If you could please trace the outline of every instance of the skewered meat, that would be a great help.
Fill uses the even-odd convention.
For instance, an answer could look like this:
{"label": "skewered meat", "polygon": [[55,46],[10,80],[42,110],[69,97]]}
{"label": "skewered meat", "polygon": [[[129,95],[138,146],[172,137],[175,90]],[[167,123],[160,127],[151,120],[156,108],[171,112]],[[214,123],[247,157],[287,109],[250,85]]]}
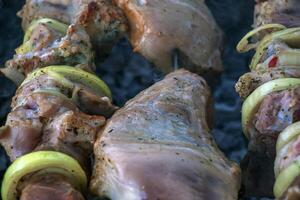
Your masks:
{"label": "skewered meat", "polygon": [[[117,108],[111,104],[109,89],[95,76],[80,70],[64,66],[44,68],[34,72],[26,78],[18,90],[12,104],[13,110],[9,115],[5,126],[1,128],[0,142],[13,162],[7,172],[2,185],[2,199],[20,198],[25,200],[35,198],[52,199],[53,191],[57,199],[84,199],[79,191],[85,188],[86,177],[90,172],[90,157],[97,131],[105,124],[105,117],[110,116]],[[29,27],[25,35],[23,44],[15,51],[20,54],[7,63],[4,73],[14,79],[16,72],[24,77],[33,70],[53,63],[60,64],[73,64],[89,71],[93,71],[93,55],[89,37],[81,26],[77,25],[68,26],[51,19],[41,19]],[[49,154],[50,158],[56,152],[63,152],[63,159],[56,161],[50,160],[49,163],[42,159],[36,164],[22,164],[29,163],[36,158],[42,158],[41,155],[35,156],[32,151]],[[42,175],[47,174],[46,178],[36,178],[38,169],[26,170],[26,165],[48,168],[64,168],[58,172],[46,171]],[[67,172],[71,164],[81,170],[81,178],[65,180],[64,175],[75,173],[75,171]],[[61,162],[66,159],[71,160],[63,167]],[[61,185],[65,185],[65,190],[58,189]],[[22,177],[10,177],[22,173]],[[24,185],[17,184],[20,182],[29,183]],[[82,187],[76,187],[77,183],[81,183]],[[14,163],[21,163],[20,167]],[[13,172],[18,169],[22,172]],[[28,154],[30,159],[25,159]],[[44,162],[47,166],[41,166]],[[26,175],[33,172],[31,176]]]}
{"label": "skewered meat", "polygon": [[260,26],[264,24],[273,23],[277,23],[282,24],[289,27],[295,27],[300,26],[300,13],[299,15],[300,7],[299,0],[256,0],[257,2],[255,9],[255,26]]}
{"label": "skewered meat", "polygon": [[[30,155],[30,152],[54,151],[63,153],[70,156],[77,161],[88,176],[90,172],[90,156],[93,150],[93,144],[96,138],[97,133],[105,123],[105,119],[104,115],[108,117],[115,111],[116,107],[111,104],[109,99],[110,95],[102,82],[93,75],[83,71],[71,67],[61,66],[45,67],[34,72],[26,78],[16,93],[12,103],[12,111],[9,115],[5,126],[1,128],[0,141],[12,161],[18,162],[18,158],[22,159],[25,154]],[[16,193],[16,197],[26,200],[34,198],[38,198],[50,199],[53,190],[58,199],[83,199],[82,195],[74,185],[73,181],[67,180],[63,177],[65,173],[51,172],[39,174],[35,170],[33,174],[22,177],[24,184],[15,185],[21,193]],[[95,107],[91,111],[90,103]],[[66,188],[60,188],[63,184]],[[105,105],[107,108],[100,108]],[[90,115],[90,113],[96,114],[98,115]],[[8,199],[5,195],[3,198]],[[51,168],[51,164],[47,167]],[[78,95],[79,90],[81,94]]]}
{"label": "skewered meat", "polygon": [[[91,72],[93,71],[95,67],[93,61],[94,56],[92,50],[89,37],[84,30],[80,27],[70,26],[67,31],[66,37],[58,38],[54,37],[51,35],[48,37],[53,38],[44,42],[42,37],[44,36],[41,32],[38,36],[38,41],[36,38],[35,34],[31,35],[28,42],[33,41],[38,44],[34,45],[32,50],[26,51],[22,49],[24,45],[20,47],[22,50],[16,51],[20,54],[15,55],[13,59],[7,61],[6,66],[2,71],[6,76],[16,82],[15,76],[16,73],[21,74],[21,79],[16,81],[20,84],[26,75],[35,69],[58,64],[62,64],[74,66],[84,69]],[[47,28],[42,24],[34,30],[39,31],[40,27]]]}
{"label": "skewered meat", "polygon": [[131,0],[127,1],[121,0],[115,0],[124,11],[129,21],[131,30],[130,35],[130,39],[135,51],[140,53],[166,73],[172,71],[171,55],[173,50],[178,49],[180,56],[180,60],[184,66],[190,70],[198,73],[209,70],[218,71],[222,71],[220,56],[220,48],[221,37],[220,32],[209,10],[205,5],[203,0],[198,1],[192,0],[177,1],[165,0],[140,1],[136,0]]}
{"label": "skewered meat", "polygon": [[[19,84],[26,78],[18,90],[12,102],[12,111],[9,115],[5,126],[1,128],[0,142],[13,162],[5,174],[2,186],[2,196],[3,200],[19,198],[25,200],[34,198],[39,199],[75,199],[82,200],[83,196],[80,192],[84,191],[90,171],[90,159],[96,134],[105,123],[105,117],[109,117],[117,108],[111,104],[111,95],[107,86],[94,75],[68,66],[61,66],[61,64],[70,64],[92,72],[94,68],[92,48],[90,38],[82,24],[73,24],[69,26],[52,19],[42,18],[31,24],[25,34],[23,44],[16,51],[17,55],[11,61],[7,62],[6,68],[1,71],[13,80],[16,76]],[[60,64],[60,66],[45,67],[51,64]],[[33,72],[35,68],[43,68]]]}
{"label": "skewered meat", "polygon": [[[105,117],[109,117],[116,109],[112,104],[109,89],[96,77],[79,69],[65,66],[57,66],[45,67],[53,64],[78,66],[88,71],[94,70],[92,47],[101,47],[108,50],[118,38],[124,35],[126,28],[126,19],[121,11],[110,1],[67,1],[46,0],[44,1],[28,0],[21,14],[23,18],[23,24],[26,29],[23,43],[16,51],[17,55],[11,61],[7,62],[6,67],[2,72],[17,82],[21,84],[12,103],[12,109],[5,126],[1,128],[0,142],[7,152],[13,162],[5,174],[2,187],[2,196],[4,200],[19,198],[23,200],[32,199],[84,199],[82,195],[90,172],[90,156],[96,135],[105,123]],[[234,164],[230,163],[218,149],[209,134],[206,120],[201,122],[204,127],[200,127],[196,122],[189,122],[189,118],[184,118],[176,124],[188,122],[203,131],[204,136],[193,135],[187,137],[186,145],[190,148],[181,152],[184,158],[189,160],[196,166],[200,165],[196,159],[202,158],[203,162],[201,170],[205,175],[195,171],[198,180],[202,178],[220,188],[219,192],[209,189],[205,192],[207,186],[201,183],[204,197],[211,195],[216,198],[220,196],[229,199],[236,198],[239,185],[239,169]],[[205,33],[209,39],[194,37],[197,45],[189,55],[185,55],[190,49],[183,48],[180,39],[184,42],[191,36],[186,33],[182,32],[175,33],[177,37],[165,38],[165,46],[169,48],[168,57],[171,57],[172,51],[178,48],[181,62],[189,66],[201,64],[203,68],[219,67],[219,49],[207,48],[207,53],[201,45],[214,44],[218,45],[220,41],[220,36],[209,12],[202,2],[187,2],[181,6],[186,9],[180,14],[191,22],[190,27],[195,34],[199,34],[199,26],[208,25]],[[190,187],[183,187],[184,194],[193,196],[198,191],[188,177],[194,175],[182,173],[181,177],[184,183],[188,183]],[[180,7],[178,3],[171,6],[171,2],[165,2],[167,7],[170,3],[171,10],[166,12],[162,25],[173,16],[177,15],[173,10]],[[178,164],[179,168],[194,170],[180,160],[173,160],[169,162]],[[201,117],[205,118],[207,114],[199,112],[190,120],[197,120]],[[174,28],[168,26],[164,34],[171,34]],[[207,149],[207,156],[200,150],[200,144]],[[180,108],[175,113],[186,115],[185,110]],[[119,6],[124,10],[127,5],[118,1]],[[191,9],[190,5],[197,6],[202,12]],[[195,56],[199,56],[199,63],[193,60]],[[203,82],[198,80],[198,85],[205,87]],[[210,168],[209,162],[215,162],[214,167]],[[158,26],[153,26],[153,30],[157,31]],[[155,51],[164,46],[154,47]],[[170,46],[172,38],[175,46]],[[199,20],[194,19],[194,15],[198,16]],[[194,98],[201,98],[198,93]],[[166,157],[171,152],[165,151]],[[44,68],[33,72],[36,68]],[[148,54],[142,52],[146,58]],[[203,102],[208,103],[204,97]],[[166,191],[171,192],[167,186]],[[215,66],[212,61],[217,61]],[[158,66],[162,68],[167,66]],[[207,93],[206,89],[202,90]]]}
{"label": "skewered meat", "polygon": [[240,78],[236,85],[236,90],[242,99],[244,100],[257,88],[267,82],[273,80],[281,78],[295,78],[300,77],[300,73],[299,68],[295,67],[293,68],[292,68],[270,69],[257,71],[252,71],[247,73],[240,77]]}
{"label": "skewered meat", "polygon": [[111,0],[27,0],[22,10],[19,14],[22,18],[23,29],[26,30],[32,21],[41,18],[48,18],[55,19],[66,24],[75,24],[80,25],[85,28],[91,39],[91,41],[94,45],[102,50],[109,49],[113,46],[118,39],[126,34],[127,26],[127,22],[121,10],[116,6],[115,6]]}
{"label": "skewered meat", "polygon": [[237,165],[227,160],[217,147],[210,133],[208,121],[209,115],[211,96],[207,85],[203,79],[196,75],[184,70],[181,70],[170,74],[163,80],[157,83],[128,102],[125,107],[116,112],[106,126],[96,142],[94,147],[95,163],[91,184],[91,190],[100,196],[106,196],[112,199],[202,199],[237,199],[237,193],[239,188],[240,172]]}
{"label": "skewered meat", "polygon": [[60,174],[56,175],[51,174],[50,176],[45,175],[39,176],[32,178],[27,182],[24,183],[25,187],[22,191],[21,195],[20,200],[36,200],[45,199],[66,200],[64,199],[73,200],[84,200],[84,198],[81,193],[75,190],[69,182],[65,180],[65,177],[62,177]]}
{"label": "skewered meat", "polygon": [[[256,25],[259,26],[244,37],[238,45],[237,49],[242,52],[255,48],[256,51],[250,65],[251,72],[242,76],[236,86],[236,90],[245,101],[243,105],[242,114],[242,120],[244,132],[250,141],[247,155],[242,164],[243,174],[242,181],[245,187],[245,192],[247,196],[262,196],[273,197],[273,190],[276,198],[280,198],[286,190],[288,191],[282,199],[288,199],[297,194],[294,184],[289,191],[288,187],[300,173],[291,173],[295,161],[298,154],[297,146],[290,143],[288,152],[277,146],[288,138],[286,132],[291,132],[291,128],[300,120],[299,111],[300,90],[299,57],[300,48],[299,37],[300,30],[298,27],[292,28],[285,28],[299,25],[300,19],[296,11],[300,9],[298,0],[276,0],[274,1],[258,1],[256,8]],[[257,43],[249,43],[250,37],[256,37]],[[275,170],[274,174],[274,166],[275,157],[276,157]],[[280,24],[267,24],[269,23],[282,23]]]}
{"label": "skewered meat", "polygon": [[[177,1],[164,0],[150,1],[142,1],[132,0],[128,1],[118,0],[67,0],[63,1],[51,0],[27,0],[20,14],[23,19],[23,28],[27,28],[31,22],[35,19],[47,17],[55,19],[68,24],[72,23],[80,25],[84,27],[89,35],[94,46],[101,47],[101,52],[110,50],[111,46],[121,37],[126,35],[125,34],[129,25],[128,33],[132,45],[135,51],[140,53],[148,60],[153,63],[160,69],[165,72],[172,72],[172,67],[171,58],[173,51],[178,51],[180,62],[190,70],[199,73],[206,71],[214,71],[219,72],[223,69],[220,57],[221,33],[210,12],[206,6],[203,0],[197,1],[193,0]],[[122,9],[117,8],[114,2]]]}

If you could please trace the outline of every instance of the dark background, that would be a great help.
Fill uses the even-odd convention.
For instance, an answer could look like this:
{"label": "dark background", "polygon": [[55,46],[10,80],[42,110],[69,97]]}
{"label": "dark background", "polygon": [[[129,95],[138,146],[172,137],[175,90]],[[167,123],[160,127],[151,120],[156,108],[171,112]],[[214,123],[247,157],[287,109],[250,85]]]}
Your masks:
{"label": "dark background", "polygon": [[[234,89],[234,85],[240,76],[248,70],[248,65],[252,56],[248,54],[237,54],[235,47],[240,38],[251,29],[253,18],[254,0],[206,0],[206,2],[224,33],[223,63],[225,70],[223,74],[218,78],[219,82],[211,86],[213,91],[215,102],[215,114],[213,134],[219,146],[230,159],[240,162],[246,152],[247,142],[243,136],[241,128],[240,117],[241,103],[239,98]],[[133,53],[128,42],[124,39],[117,44],[108,58],[104,63],[97,62],[97,73],[111,88],[115,102],[118,106],[122,106],[127,100],[135,96],[137,93],[151,85],[156,81],[162,78],[160,74],[154,71],[151,65],[139,55]],[[25,0],[0,0],[0,67],[4,66],[4,63],[13,56],[15,48],[20,45],[23,37],[23,33],[20,23],[20,19],[16,16],[16,12],[23,6]],[[11,82],[4,77],[0,75],[0,120],[1,126],[5,121],[6,116],[10,109],[9,105],[16,88]],[[1,178],[8,164],[4,151],[0,149],[0,176]]]}

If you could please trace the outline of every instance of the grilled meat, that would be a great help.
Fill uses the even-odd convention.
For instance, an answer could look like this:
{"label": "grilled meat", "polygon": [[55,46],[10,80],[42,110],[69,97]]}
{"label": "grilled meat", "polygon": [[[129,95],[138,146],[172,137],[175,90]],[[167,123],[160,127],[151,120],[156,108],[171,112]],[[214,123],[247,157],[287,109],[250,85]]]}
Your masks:
{"label": "grilled meat", "polygon": [[273,23],[277,23],[282,24],[288,27],[295,27],[300,26],[300,13],[299,15],[300,7],[299,0],[256,0],[257,2],[255,9],[254,22],[255,26],[260,26],[264,24]]}
{"label": "grilled meat", "polygon": [[102,51],[106,51],[112,47],[118,39],[124,36],[127,30],[127,21],[122,12],[111,0],[59,0],[27,0],[22,10],[19,14],[22,18],[22,24],[24,29],[27,29],[32,21],[41,18],[52,18],[67,24],[78,24],[85,28],[86,31],[89,35],[94,46],[98,48]]}
{"label": "grilled meat", "polygon": [[[78,67],[86,70],[92,72],[95,68],[93,61],[94,56],[92,50],[89,37],[83,29],[79,27],[71,26],[68,29],[66,36],[58,39],[56,38],[50,42],[41,43],[43,42],[38,42],[39,45],[34,45],[40,47],[33,50],[15,55],[14,58],[8,61],[7,62],[3,72],[11,79],[15,82],[15,74],[8,73],[8,71],[13,71],[10,73],[19,73],[24,77],[35,69],[44,67],[52,65],[69,65]],[[36,41],[34,34],[30,40]],[[38,35],[42,37],[44,35]]]}
{"label": "grilled meat", "polygon": [[172,67],[171,58],[174,51],[178,51],[179,58],[181,65],[185,66],[190,70],[199,73],[210,71],[220,72],[222,69],[222,65],[220,57],[221,33],[210,12],[206,6],[203,0],[197,1],[193,0],[177,1],[164,0],[162,1],[140,1],[132,0],[128,1],[118,0],[67,0],[63,1],[51,0],[27,0],[25,5],[20,13],[23,20],[23,28],[26,29],[33,20],[45,17],[55,19],[67,24],[76,24],[82,26],[90,36],[92,43],[95,48],[100,47],[100,53],[109,52],[111,48],[119,38],[128,35],[134,50],[142,55],[164,72],[168,72],[172,71]]}
{"label": "grilled meat", "polygon": [[202,0],[198,1],[192,0],[177,1],[165,0],[159,0],[145,1],[131,0],[127,1],[121,0],[115,0],[124,11],[130,23],[130,40],[135,51],[140,53],[157,66],[164,72],[168,72],[172,71],[171,55],[173,50],[177,49],[179,52],[179,58],[183,66],[190,70],[198,73],[209,70],[216,71],[222,71],[222,66],[220,56],[220,50],[221,36],[220,31],[213,18],[210,12]]}
{"label": "grilled meat", "polygon": [[24,189],[22,189],[22,194],[21,192],[20,200],[41,200],[39,199],[48,200],[54,200],[52,199],[59,200],[84,200],[84,198],[80,192],[76,191],[73,187],[66,179],[66,177],[62,177],[62,176],[58,174],[56,175],[50,174],[52,175],[35,176],[28,181],[26,181],[23,185]]}
{"label": "grilled meat", "polygon": [[[164,71],[170,71],[172,51],[178,51],[180,61],[193,71],[200,72],[206,70],[221,71],[219,46],[221,38],[219,30],[203,1],[197,2],[193,1],[179,2],[161,1],[144,3],[120,1],[116,2],[105,0],[94,1],[90,0],[28,0],[20,14],[23,19],[23,26],[26,31],[23,43],[16,51],[14,58],[6,63],[6,68],[0,70],[20,86],[12,102],[12,110],[4,127],[0,131],[0,142],[13,162],[5,174],[2,189],[2,198],[7,199],[16,198],[25,199],[74,199],[82,200],[87,178],[90,174],[90,157],[97,134],[105,123],[105,117],[111,116],[117,108],[112,104],[110,91],[104,83],[92,74],[84,72],[80,68],[93,73],[94,68],[92,47],[100,49],[101,53],[109,51],[116,41],[127,33],[127,17],[130,25],[130,34],[134,48]],[[149,124],[143,135],[166,143],[161,152],[162,158],[154,154],[150,156],[155,162],[149,164],[141,153],[149,151],[149,143],[133,160],[141,163],[142,168],[135,165],[129,172],[139,185],[143,183],[143,169],[154,175],[146,184],[146,194],[151,198],[157,197],[178,196],[195,197],[199,194],[206,198],[219,198],[230,199],[237,198],[237,191],[239,187],[239,170],[236,165],[228,161],[218,149],[209,133],[208,122],[209,115],[205,107],[210,105],[210,97],[205,81],[185,71],[181,71],[169,76],[165,82],[175,82],[176,87],[167,88],[162,91],[168,93],[157,100],[157,112],[154,116],[161,121],[165,119],[170,123],[166,130],[173,130],[175,134],[163,135],[152,138]],[[151,165],[161,165],[172,174],[159,189],[154,183],[155,179],[166,174],[151,172]],[[141,26],[131,13],[143,12],[136,16],[145,22],[143,33],[136,28]],[[201,101],[182,99],[181,93],[187,97],[199,98]],[[167,185],[167,181],[182,180],[177,184]],[[157,93],[160,83],[153,88],[153,94]],[[194,175],[199,184],[197,186],[191,179]],[[219,189],[207,187],[206,183],[210,183]],[[163,14],[161,19],[155,18],[158,12]],[[152,117],[151,110],[147,110],[146,116]],[[93,184],[99,181],[95,173]],[[152,119],[153,126],[160,125]],[[198,111],[197,104],[204,106]],[[175,101],[171,105],[168,97]],[[49,66],[50,65],[68,65],[73,66]],[[178,92],[173,97],[172,90]],[[120,170],[128,170],[125,165]],[[125,164],[132,161],[124,159]],[[203,93],[195,92],[199,88]],[[180,128],[175,131],[172,126]],[[138,109],[137,115],[143,111]],[[131,185],[123,185],[125,189]],[[141,198],[138,193],[132,193]],[[184,29],[177,29],[180,25]],[[174,193],[175,187],[179,191]],[[96,165],[107,164],[103,162]],[[177,152],[172,152],[173,147]],[[101,146],[96,145],[95,149]]]}
{"label": "grilled meat", "polygon": [[[29,153],[35,151],[56,151],[64,153],[75,159],[89,176],[90,172],[90,156],[93,152],[93,146],[97,133],[105,123],[105,119],[101,112],[106,116],[110,116],[115,111],[116,107],[112,105],[109,98],[104,93],[96,93],[94,88],[90,87],[91,83],[85,85],[83,81],[75,78],[80,72],[76,69],[69,79],[67,75],[59,77],[55,69],[73,69],[70,67],[59,66],[44,68],[27,77],[17,92],[12,103],[12,111],[8,116],[5,126],[1,128],[0,142],[8,154],[12,161]],[[51,195],[51,191],[55,191],[54,195],[58,195],[57,199],[66,199],[68,198],[79,199],[83,198],[79,192],[66,180],[61,177],[52,176],[50,171],[47,176],[36,180],[29,176],[24,178],[24,182],[29,183],[20,190],[20,199],[27,199],[34,193],[33,197],[49,199]],[[57,189],[62,185],[66,185],[65,189]],[[95,106],[92,111],[90,103]],[[92,115],[88,113],[98,114]],[[77,94],[80,90],[80,95]],[[103,106],[107,108],[100,108]]]}
{"label": "grilled meat", "polygon": [[240,172],[237,165],[227,160],[217,147],[210,133],[208,122],[211,98],[209,89],[204,80],[198,76],[184,70],[181,70],[170,74],[164,79],[141,93],[131,100],[121,109],[115,113],[99,136],[94,148],[95,158],[95,164],[90,189],[96,194],[114,199],[232,199],[237,199],[237,193],[239,188]]}
{"label": "grilled meat", "polygon": [[285,128],[295,122],[300,120],[300,88],[299,87],[291,89],[271,93],[264,98],[259,107],[254,117],[253,122],[256,130],[261,134],[272,135],[276,135],[283,131]]}
{"label": "grilled meat", "polygon": [[[89,36],[82,24],[70,25],[69,27],[52,19],[41,19],[31,24],[24,36],[24,43],[16,51],[17,55],[11,60],[6,63],[6,67],[2,71],[11,79],[18,77],[18,85],[27,77],[17,91],[12,103],[12,110],[7,119],[5,126],[1,128],[0,142],[8,154],[13,163],[6,174],[15,169],[26,170],[26,162],[19,168],[14,166],[27,155],[31,156],[33,152],[44,152],[51,155],[51,152],[59,152],[66,156],[70,156],[67,162],[58,166],[48,165],[56,169],[68,164],[68,166],[58,172],[44,171],[41,176],[38,170],[30,172],[30,176],[25,173],[26,176],[22,177],[22,181],[13,180],[17,178],[4,177],[3,188],[5,188],[11,178],[14,182],[16,189],[9,185],[8,190],[2,189],[2,196],[5,200],[9,195],[13,194],[14,198],[27,199],[53,199],[83,199],[82,193],[86,176],[90,176],[90,156],[93,151],[93,145],[97,133],[105,123],[105,117],[109,117],[118,108],[111,104],[111,95],[106,85],[94,75],[68,66],[59,66],[45,67],[51,64],[72,65],[90,72],[94,70],[92,47]],[[70,175],[78,178],[65,179],[63,175],[73,173],[66,170],[75,165],[82,172],[80,178],[76,174]],[[40,161],[35,167],[52,161]],[[25,182],[25,186],[21,187],[19,182]],[[43,68],[32,73],[36,68]],[[63,159],[55,162],[64,162]],[[79,188],[78,183],[83,185]]]}
{"label": "grilled meat", "polygon": [[253,71],[247,73],[241,76],[236,85],[236,90],[239,94],[242,99],[244,100],[257,88],[267,82],[273,80],[283,78],[295,78],[300,77],[300,73],[299,68],[295,67],[293,68],[289,68],[273,69],[269,70]]}
{"label": "grilled meat", "polygon": [[[294,27],[300,25],[300,19],[298,15],[299,8],[299,1],[295,0],[277,0],[273,1],[266,0],[262,1],[257,1],[256,9],[255,22],[256,29],[243,38],[236,49],[242,52],[255,48],[256,52],[253,57],[250,67],[251,71],[240,78],[236,86],[236,90],[245,101],[243,105],[242,120],[244,132],[249,139],[249,151],[242,164],[243,176],[242,181],[245,188],[245,196],[269,197],[273,197],[273,189],[276,199],[280,198],[287,189],[289,194],[283,197],[287,199],[292,198],[291,191],[297,191],[293,189],[289,190],[287,184],[291,184],[293,178],[297,177],[297,174],[289,175],[290,179],[285,176],[291,172],[290,167],[295,167],[294,163],[298,155],[297,147],[292,145],[289,152],[279,153],[283,147],[277,147],[292,134],[296,134],[290,129],[300,120],[299,111],[300,74],[299,68],[300,64],[299,59],[299,28]],[[257,43],[248,44],[251,37],[258,39]],[[274,167],[275,158],[276,158],[275,169],[274,173]]]}

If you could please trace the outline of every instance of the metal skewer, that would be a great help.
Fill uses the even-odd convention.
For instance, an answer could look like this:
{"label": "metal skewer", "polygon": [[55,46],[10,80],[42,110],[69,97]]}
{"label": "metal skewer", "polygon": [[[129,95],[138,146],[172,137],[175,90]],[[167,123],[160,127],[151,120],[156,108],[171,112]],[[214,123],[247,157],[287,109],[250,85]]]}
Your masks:
{"label": "metal skewer", "polygon": [[178,49],[174,49],[172,52],[172,63],[173,71],[175,71],[179,69],[180,68],[179,63],[180,62],[179,57],[179,51]]}

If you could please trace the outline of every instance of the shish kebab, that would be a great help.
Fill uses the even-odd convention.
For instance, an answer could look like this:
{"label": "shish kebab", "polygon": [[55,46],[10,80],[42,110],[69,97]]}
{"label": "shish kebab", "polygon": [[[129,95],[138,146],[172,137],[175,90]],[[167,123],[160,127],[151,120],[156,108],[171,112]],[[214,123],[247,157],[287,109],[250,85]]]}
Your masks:
{"label": "shish kebab", "polygon": [[[68,36],[60,38],[65,35],[66,24],[73,24],[80,25],[88,34],[94,49],[99,50],[97,54],[102,54],[105,52],[110,52],[111,47],[117,42],[120,37],[128,37],[135,51],[142,54],[146,59],[153,63],[163,72],[169,72],[173,70],[171,60],[172,52],[176,49],[179,54],[179,59],[181,64],[190,70],[198,73],[206,71],[211,71],[220,72],[222,68],[220,55],[221,37],[221,33],[210,12],[202,0],[197,1],[193,0],[175,1],[168,0],[160,1],[132,0],[128,1],[118,0],[28,0],[19,14],[22,18],[23,29],[28,31],[24,38],[24,44],[18,49],[17,54],[14,58],[6,63],[6,67],[1,71],[14,81],[20,83],[32,69],[59,64],[63,62],[69,65],[83,67],[90,66],[93,54],[88,50],[78,55],[77,49],[68,47],[69,40]],[[52,23],[57,24],[58,31],[53,29]],[[69,54],[73,55],[74,59],[67,59]],[[45,30],[45,24],[49,25]],[[36,41],[43,41],[36,44]],[[52,20],[48,22],[46,18]]]}
{"label": "shish kebab", "polygon": [[[243,173],[243,182],[247,196],[271,196],[275,195],[276,199],[300,199],[300,181],[299,144],[300,128],[299,123],[300,117],[299,113],[300,87],[299,71],[300,61],[300,16],[300,1],[296,0],[266,0],[262,1],[257,1],[255,12],[255,29],[247,34],[240,42],[237,47],[237,51],[245,52],[255,48],[255,52],[250,65],[251,72],[244,74],[239,80],[236,86],[236,90],[244,101],[242,111],[242,124],[244,133],[250,139],[248,153],[242,165]],[[248,41],[252,38],[253,42]]]}
{"label": "shish kebab", "polygon": [[240,169],[235,163],[228,161],[224,155],[218,148],[210,132],[211,112],[212,106],[210,90],[204,79],[197,75],[185,70],[178,70],[166,76],[163,80],[158,82],[149,88],[143,91],[115,113],[101,132],[94,146],[95,161],[90,186],[92,192],[101,197],[108,197],[113,200],[138,200],[145,199],[154,200],[158,199],[167,200],[193,200],[229,200],[238,199],[238,193],[240,185]]}
{"label": "shish kebab", "polygon": [[[18,158],[12,165],[7,172],[4,179],[2,190],[3,199],[13,199],[20,196],[20,199],[45,199],[50,198],[63,199],[67,198],[76,199],[82,199],[83,195],[79,192],[84,186],[86,182],[86,175],[89,171],[89,156],[93,142],[99,129],[104,124],[105,118],[91,114],[110,116],[115,109],[109,101],[110,93],[106,85],[94,76],[79,69],[63,66],[51,66],[33,72],[25,80],[19,88],[12,104],[13,110],[8,117],[6,126],[2,128],[2,135],[1,142],[12,159]],[[238,167],[227,162],[223,155],[213,150],[207,150],[213,155],[206,157],[212,162],[212,158],[219,157],[222,161],[219,168],[226,167],[224,177],[227,177],[224,185],[215,194],[211,190],[207,195],[223,196],[230,199],[237,196],[239,174]],[[68,27],[66,39],[67,43],[73,45],[70,49],[76,51],[75,58],[92,58],[88,56],[84,57],[80,55],[90,55],[90,48],[80,48],[75,45],[84,43],[84,47],[91,47],[86,37],[81,37],[87,35],[80,25],[75,24]],[[56,30],[61,34],[66,26],[53,19],[41,19],[32,25],[29,31],[33,32],[36,25]],[[31,51],[31,45],[25,42],[30,40],[24,40],[24,44],[17,51],[26,52]],[[235,185],[226,192],[222,188],[229,183]],[[24,133],[28,136],[32,140],[24,140]],[[85,65],[83,69],[91,70],[90,65]],[[64,56],[63,64],[71,57]],[[207,177],[207,181],[213,181],[212,177]],[[212,143],[212,148],[218,148]],[[198,141],[197,147],[202,143]],[[40,151],[42,150],[53,150],[51,151]],[[205,190],[202,195],[206,195]],[[40,40],[32,40],[38,42]],[[69,41],[77,41],[72,43]]]}

